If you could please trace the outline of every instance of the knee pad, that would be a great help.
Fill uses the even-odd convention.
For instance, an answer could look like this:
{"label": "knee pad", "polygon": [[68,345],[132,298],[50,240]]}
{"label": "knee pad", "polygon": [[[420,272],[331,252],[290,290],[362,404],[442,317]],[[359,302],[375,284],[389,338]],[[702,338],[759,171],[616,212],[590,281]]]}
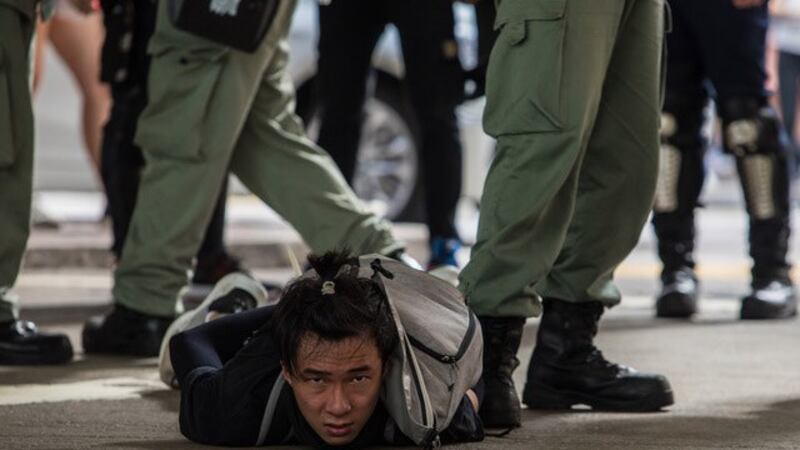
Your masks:
{"label": "knee pad", "polygon": [[[681,199],[681,192],[686,191],[680,188],[681,179],[695,177],[702,178],[702,154],[705,142],[702,132],[704,104],[695,102],[682,104],[668,101],[661,117],[661,123],[660,134],[661,138],[659,171],[654,206],[654,210],[658,213],[666,213],[675,211],[688,200],[694,204],[695,200]],[[692,180],[683,180],[683,182],[692,182]]]}
{"label": "knee pad", "polygon": [[723,141],[725,150],[739,158],[757,154],[766,155],[773,155],[782,154],[783,150],[780,137],[781,133],[781,122],[776,111],[762,99],[729,99],[720,102],[718,106],[720,116],[723,122]]}
{"label": "knee pad", "polygon": [[777,112],[762,99],[732,99],[720,102],[719,111],[723,121],[723,138],[726,151],[735,155],[749,215],[755,220],[766,220],[785,215],[788,210],[788,176],[787,149],[781,139],[782,127]]}

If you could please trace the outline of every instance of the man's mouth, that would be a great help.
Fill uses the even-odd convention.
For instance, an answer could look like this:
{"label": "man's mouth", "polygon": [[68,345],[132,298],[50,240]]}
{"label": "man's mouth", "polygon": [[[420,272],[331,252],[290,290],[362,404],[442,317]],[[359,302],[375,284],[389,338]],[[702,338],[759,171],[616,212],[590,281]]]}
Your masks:
{"label": "man's mouth", "polygon": [[330,436],[335,437],[340,437],[345,436],[351,433],[352,429],[352,423],[346,423],[342,424],[325,424],[326,431]]}

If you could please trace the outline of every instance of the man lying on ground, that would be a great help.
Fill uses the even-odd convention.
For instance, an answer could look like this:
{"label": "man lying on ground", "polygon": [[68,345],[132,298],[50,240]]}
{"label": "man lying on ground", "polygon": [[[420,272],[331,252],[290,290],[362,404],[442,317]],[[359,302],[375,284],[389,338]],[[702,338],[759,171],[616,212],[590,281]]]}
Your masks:
{"label": "man lying on ground", "polygon": [[[397,414],[386,404],[387,390],[402,390],[402,386],[386,383],[393,356],[401,342],[392,307],[375,277],[367,278],[350,269],[359,262],[343,253],[329,253],[322,257],[308,257],[314,271],[289,284],[278,305],[251,309],[267,300],[259,283],[237,274],[224,278],[202,306],[178,319],[166,337],[161,363],[162,380],[181,387],[180,430],[188,439],[201,443],[223,445],[255,445],[302,444],[316,447],[345,446],[349,448],[386,444],[414,445],[414,441],[398,429]],[[447,427],[437,434],[443,443],[482,440],[482,424],[477,412],[482,390],[482,381],[464,393]],[[223,313],[246,310],[251,310],[218,317]],[[434,403],[433,410],[448,409]],[[478,332],[475,342],[480,346],[482,341]]]}

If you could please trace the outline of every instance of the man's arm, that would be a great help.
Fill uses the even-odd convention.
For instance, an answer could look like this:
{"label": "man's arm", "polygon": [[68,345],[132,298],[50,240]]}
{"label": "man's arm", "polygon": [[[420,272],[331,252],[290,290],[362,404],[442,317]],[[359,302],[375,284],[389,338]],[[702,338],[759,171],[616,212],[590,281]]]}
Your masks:
{"label": "man's arm", "polygon": [[271,306],[222,318],[177,335],[169,342],[173,365],[181,388],[180,431],[190,440],[206,444],[221,445],[255,445],[267,400],[273,384],[280,373],[279,358],[270,336],[262,334],[252,335],[268,321],[272,311]]}
{"label": "man's arm", "polygon": [[460,406],[447,428],[440,435],[443,444],[462,442],[472,442],[484,440],[484,430],[482,422],[477,412],[478,406],[478,397],[474,391],[470,390],[464,395]]}

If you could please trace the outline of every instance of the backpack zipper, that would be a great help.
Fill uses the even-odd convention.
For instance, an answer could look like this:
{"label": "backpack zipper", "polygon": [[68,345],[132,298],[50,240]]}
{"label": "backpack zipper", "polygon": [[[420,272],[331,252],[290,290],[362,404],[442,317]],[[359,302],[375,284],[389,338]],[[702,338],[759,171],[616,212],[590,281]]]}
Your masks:
{"label": "backpack zipper", "polygon": [[468,349],[476,330],[476,320],[474,314],[470,312],[468,328],[457,352],[453,355],[442,354],[428,347],[420,341],[407,333],[409,340],[413,346],[424,353],[441,362],[447,364],[455,364],[461,359]]}

